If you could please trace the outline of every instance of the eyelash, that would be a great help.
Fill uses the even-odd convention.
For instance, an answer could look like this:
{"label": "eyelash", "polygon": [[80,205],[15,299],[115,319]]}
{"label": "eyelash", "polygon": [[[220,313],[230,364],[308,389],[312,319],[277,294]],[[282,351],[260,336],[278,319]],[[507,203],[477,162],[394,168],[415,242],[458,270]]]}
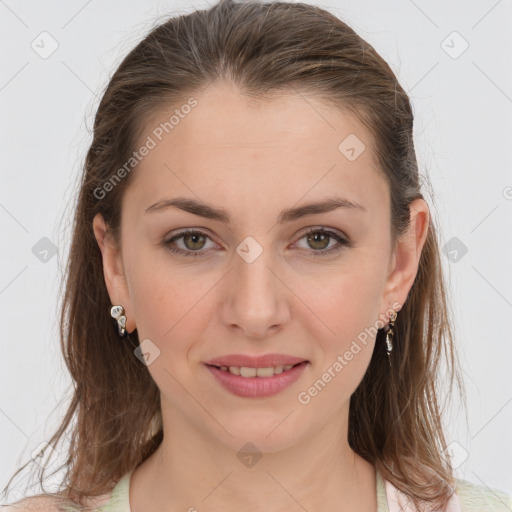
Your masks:
{"label": "eyelash", "polygon": [[[339,245],[328,250],[316,251],[312,250],[312,255],[316,257],[321,256],[330,255],[339,251],[345,247],[350,247],[353,245],[349,240],[342,237],[335,232],[321,228],[310,228],[298,239],[302,240],[304,237],[318,233],[325,234],[337,241]],[[202,257],[206,251],[202,250],[194,251],[179,249],[170,246],[174,241],[184,237],[185,235],[194,234],[203,235],[211,239],[207,233],[193,229],[187,229],[175,235],[171,238],[162,242],[162,243],[169,252],[187,256]]]}

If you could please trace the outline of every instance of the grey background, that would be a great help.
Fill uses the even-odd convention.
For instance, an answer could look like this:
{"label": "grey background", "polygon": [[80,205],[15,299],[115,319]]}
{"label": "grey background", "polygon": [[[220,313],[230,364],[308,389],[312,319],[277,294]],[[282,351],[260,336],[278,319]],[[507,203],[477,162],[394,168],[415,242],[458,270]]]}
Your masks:
{"label": "grey background", "polygon": [[[512,493],[512,381],[510,369],[512,362],[512,272],[510,268],[512,249],[512,77],[510,57],[512,46],[512,2],[508,0],[454,1],[401,0],[314,2],[341,17],[376,48],[392,67],[412,101],[415,114],[415,142],[421,171],[430,175],[435,197],[424,191],[441,233],[441,245],[449,248],[442,261],[447,272],[468,399],[468,426],[456,406],[446,414],[447,434],[459,478]],[[81,166],[90,137],[94,112],[103,89],[118,63],[154,24],[171,14],[209,5],[205,2],[76,0],[55,2],[0,0],[0,139],[1,143],[0,226],[3,242],[0,247],[0,308],[2,324],[0,371],[0,486],[4,486],[14,470],[53,432],[65,410],[55,408],[70,384],[60,353],[58,334],[58,296],[60,277],[68,253],[70,217]],[[52,38],[59,48],[44,59],[40,52],[51,50]]]}

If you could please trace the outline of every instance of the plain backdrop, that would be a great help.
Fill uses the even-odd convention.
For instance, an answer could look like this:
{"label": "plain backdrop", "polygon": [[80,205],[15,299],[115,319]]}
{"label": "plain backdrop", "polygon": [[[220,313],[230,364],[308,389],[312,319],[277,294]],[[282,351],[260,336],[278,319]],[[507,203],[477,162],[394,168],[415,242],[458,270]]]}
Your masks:
{"label": "plain backdrop", "polygon": [[[468,399],[468,423],[455,405],[445,418],[451,455],[457,462],[457,477],[512,493],[512,269],[512,72],[510,57],[512,46],[512,4],[509,0],[449,1],[416,0],[376,1],[349,1],[313,2],[338,15],[376,48],[393,69],[411,99],[415,115],[415,144],[421,173],[429,175],[434,192],[423,191],[441,232],[442,259],[450,284],[449,294],[455,315],[456,332]],[[109,77],[123,58],[155,23],[174,13],[207,7],[207,2],[70,0],[55,2],[0,0],[0,170],[0,227],[2,235],[0,274],[1,353],[0,364],[0,484],[2,489],[13,472],[53,432],[65,410],[56,407],[71,385],[58,346],[58,297],[61,275],[68,253],[70,217],[95,110]]]}

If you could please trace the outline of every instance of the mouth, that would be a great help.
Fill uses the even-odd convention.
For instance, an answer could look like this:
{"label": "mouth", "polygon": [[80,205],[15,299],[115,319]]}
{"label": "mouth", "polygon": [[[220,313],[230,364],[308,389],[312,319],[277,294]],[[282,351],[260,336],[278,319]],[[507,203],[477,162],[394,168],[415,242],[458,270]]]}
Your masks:
{"label": "mouth", "polygon": [[308,364],[309,361],[303,361],[298,363],[265,367],[230,366],[206,364],[206,366],[212,367],[230,374],[247,378],[252,378],[256,377],[259,378],[272,377],[289,371],[298,366]]}
{"label": "mouth", "polygon": [[240,397],[255,399],[269,397],[277,394],[289,387],[300,377],[310,363],[306,360],[293,364],[280,365],[269,367],[254,367],[217,365],[205,363],[205,366],[221,386],[229,392]]}

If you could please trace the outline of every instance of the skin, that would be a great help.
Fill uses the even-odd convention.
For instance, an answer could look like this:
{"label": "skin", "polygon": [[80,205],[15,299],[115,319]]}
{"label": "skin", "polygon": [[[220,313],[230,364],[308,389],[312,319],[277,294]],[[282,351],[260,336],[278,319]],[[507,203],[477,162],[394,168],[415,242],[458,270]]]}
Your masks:
{"label": "skin", "polygon": [[[298,393],[308,389],[351,345],[363,329],[388,324],[390,307],[399,310],[412,286],[427,233],[429,209],[421,198],[411,203],[411,228],[393,249],[390,232],[390,200],[388,186],[376,170],[372,137],[354,117],[326,105],[313,97],[291,93],[267,102],[250,100],[229,84],[216,82],[194,96],[199,103],[138,165],[122,204],[122,240],[119,248],[107,234],[107,226],[99,213],[92,223],[103,259],[105,281],[112,304],[122,304],[126,312],[128,333],[137,328],[140,341],[149,338],[161,353],[147,368],[161,391],[164,441],[154,454],[133,472],[130,488],[131,511],[235,510],[270,511],[310,510],[366,511],[377,509],[375,467],[353,452],[347,443],[349,399],[364,376],[374,350],[375,336],[369,338],[349,363],[306,406],[297,401]],[[309,359],[310,363],[294,385],[271,397],[254,399],[235,396],[221,387],[202,363],[214,357],[234,353],[257,355],[275,352]],[[145,208],[163,199],[181,196],[196,199],[227,210],[233,222],[229,225],[173,208],[144,215]],[[344,208],[308,216],[283,225],[275,224],[281,210],[331,197],[335,194],[366,206],[365,213]],[[354,245],[317,258],[313,254],[337,246],[336,240],[309,243],[304,231],[308,227],[329,229],[347,237]],[[174,247],[203,251],[205,257],[171,254],[162,242],[185,227],[206,231],[207,238],[198,241],[185,237],[174,241]],[[367,147],[355,161],[349,161],[337,148],[348,134],[355,134]],[[264,252],[249,264],[235,250],[248,235],[255,239]],[[236,454],[248,441],[256,445],[263,456],[253,467],[245,467]],[[149,121],[141,141],[173,111],[176,106]]]}

